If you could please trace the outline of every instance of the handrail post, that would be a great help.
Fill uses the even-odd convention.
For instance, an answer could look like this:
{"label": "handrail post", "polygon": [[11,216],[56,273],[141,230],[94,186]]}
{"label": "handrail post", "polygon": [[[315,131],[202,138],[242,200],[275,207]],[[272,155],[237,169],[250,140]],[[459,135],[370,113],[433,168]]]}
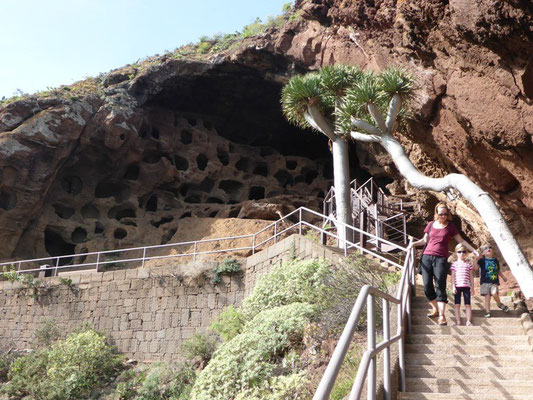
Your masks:
{"label": "handrail post", "polygon": [[403,226],[403,234],[404,238],[403,243],[406,244],[407,244],[407,233],[406,218],[405,214],[402,214]]}
{"label": "handrail post", "polygon": [[21,261],[19,261],[18,264],[17,270],[17,274],[19,274],[21,270]]}
{"label": "handrail post", "polygon": [[[398,342],[398,349],[399,367],[400,383],[399,387],[401,392],[405,392],[406,388],[405,367],[405,353],[404,349],[405,337],[405,331],[406,330],[402,329],[402,337]],[[397,305],[398,322],[398,326],[403,328],[402,311],[402,303]]]}
{"label": "handrail post", "polygon": [[96,268],[96,272],[98,272],[100,257],[101,253],[99,252],[97,253]]}
{"label": "handrail post", "polygon": [[[369,295],[367,299],[367,336],[368,350],[374,350],[376,346],[375,318],[374,299],[374,295]],[[367,400],[376,400],[376,357],[374,356],[370,362],[368,373],[367,392]]]}
{"label": "handrail post", "polygon": [[59,260],[61,258],[57,257],[56,262],[55,271],[54,276],[58,276],[58,272]]}
{"label": "handrail post", "polygon": [[380,222],[378,216],[377,204],[374,204],[374,214],[375,225],[376,245],[376,249],[379,253],[381,245],[379,240],[381,236],[380,229]]}
{"label": "handrail post", "polygon": [[302,232],[302,209],[300,206],[299,211],[299,233],[301,236]]}
{"label": "handrail post", "polygon": [[197,242],[195,240],[193,250],[193,261],[197,260],[196,259],[197,246]]}
{"label": "handrail post", "polygon": [[[384,374],[384,396],[385,400],[391,400],[391,377],[390,354],[390,347],[386,347],[384,350],[383,360]],[[386,342],[390,339],[390,327],[389,304],[388,300],[384,299],[382,300],[383,308],[383,341]]]}
{"label": "handrail post", "polygon": [[146,251],[146,247],[144,247],[143,250],[142,262],[142,266],[140,267],[144,268],[145,264]]}
{"label": "handrail post", "polygon": [[277,222],[279,221],[276,221],[274,225],[274,244],[277,243]]}
{"label": "handrail post", "polygon": [[252,254],[255,254],[255,249],[256,245],[255,247],[256,239],[256,234],[253,234],[252,239]]}

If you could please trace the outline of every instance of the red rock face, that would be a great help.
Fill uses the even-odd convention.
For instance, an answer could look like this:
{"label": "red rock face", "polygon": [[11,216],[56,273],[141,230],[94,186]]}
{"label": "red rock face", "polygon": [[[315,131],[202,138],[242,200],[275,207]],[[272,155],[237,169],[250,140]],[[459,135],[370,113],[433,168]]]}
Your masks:
{"label": "red rock face", "polygon": [[[468,175],[496,199],[510,218],[516,231],[528,234],[533,207],[533,148],[530,141],[533,131],[533,61],[531,57],[533,46],[533,8],[530,2],[481,0],[423,1],[321,1],[298,2],[307,21],[286,29],[276,43],[283,43],[284,48],[272,46],[272,51],[282,51],[291,59],[314,69],[326,64],[342,62],[377,70],[393,65],[403,66],[417,77],[419,90],[411,108],[416,116],[404,141],[408,150],[412,142],[432,159],[430,165],[414,152],[411,157],[425,173],[440,175],[447,172],[460,172]],[[395,172],[388,162],[384,170]]]}
{"label": "red rock face", "polygon": [[[279,105],[280,90],[289,75],[336,63],[347,63],[378,71],[390,65],[402,66],[416,75],[419,88],[412,106],[414,117],[408,132],[399,137],[414,162],[426,175],[437,176],[454,171],[467,174],[498,201],[516,233],[525,237],[530,231],[533,208],[533,56],[533,11],[530,2],[515,0],[424,0],[420,1],[368,0],[309,0],[296,2],[302,17],[287,23],[280,31],[272,30],[261,37],[246,39],[238,50],[215,56],[207,63],[160,59],[145,71],[131,80],[131,67],[111,73],[103,81],[103,96],[91,96],[76,100],[30,98],[0,108],[0,238],[3,242],[0,257],[46,255],[74,249],[78,251],[148,243],[154,244],[168,241],[182,216],[253,217],[275,218],[287,204],[317,206],[331,179],[330,156],[325,138],[300,132],[283,121]],[[390,159],[379,148],[357,144],[351,153],[353,167],[359,166],[388,182],[396,178],[395,191],[404,186]],[[467,231],[481,227],[478,220],[462,226]]]}

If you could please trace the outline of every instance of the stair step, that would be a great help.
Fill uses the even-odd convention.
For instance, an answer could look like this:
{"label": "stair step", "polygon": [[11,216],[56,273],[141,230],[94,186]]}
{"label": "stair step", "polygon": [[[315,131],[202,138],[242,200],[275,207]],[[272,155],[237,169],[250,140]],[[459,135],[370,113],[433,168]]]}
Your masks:
{"label": "stair step", "polygon": [[407,365],[422,365],[461,366],[484,367],[488,368],[495,367],[515,367],[518,365],[530,367],[533,367],[533,358],[526,358],[521,355],[493,355],[483,354],[479,355],[461,354],[451,354],[409,353],[405,360]]}
{"label": "stair step", "polygon": [[519,368],[515,367],[491,367],[487,366],[483,367],[467,366],[446,366],[424,365],[416,365],[406,367],[406,376],[410,378],[425,378],[468,379],[475,380],[481,377],[485,380],[491,381],[492,380],[531,380],[533,377],[533,368],[521,366]]}
{"label": "stair step", "polygon": [[[441,326],[436,324],[434,325],[413,325],[410,334],[442,334],[465,335],[523,335],[524,333],[523,328],[517,324],[493,326],[481,326],[477,325],[478,320],[473,318],[473,326],[464,326],[466,325],[456,326]],[[452,321],[455,321],[455,317],[452,320],[448,319],[449,325]],[[462,319],[463,325],[465,320],[464,316]]]}
{"label": "stair step", "polygon": [[[420,310],[418,309],[430,310],[430,304],[426,301],[423,302],[415,300],[413,301],[411,306],[413,310]],[[485,311],[484,303],[479,302],[472,302],[471,306],[472,310],[476,310]],[[502,312],[495,304],[491,304],[491,313],[496,312]],[[447,310],[454,310],[454,306],[453,302],[449,299]],[[461,309],[464,313],[465,308],[463,304],[461,305]],[[508,314],[513,314],[513,310],[509,310]]]}
{"label": "stair step", "polygon": [[443,393],[421,393],[405,392],[403,393],[399,393],[398,400],[531,400],[531,395],[514,395],[502,393],[498,394],[490,393],[492,394],[475,394]]}
{"label": "stair step", "polygon": [[[533,357],[530,346],[526,344],[519,344],[490,346],[470,345],[460,345],[449,343],[445,343],[443,344],[406,344],[406,351],[407,353],[426,354],[433,354],[437,355],[444,354],[450,354],[454,355],[458,354],[479,355],[516,355],[528,357]],[[410,354],[405,357],[410,357]]]}
{"label": "stair step", "polygon": [[[510,317],[504,317],[484,318],[483,316],[479,316],[473,315],[473,320],[474,326],[487,327],[498,327],[502,326],[509,327],[521,326],[519,318],[514,316]],[[438,322],[437,318],[430,318],[426,316],[426,312],[422,315],[418,314],[411,317],[411,322],[413,326],[419,325],[428,326],[438,326]],[[456,321],[455,320],[454,314],[446,313],[448,320]],[[462,312],[462,319],[465,323],[465,316]]]}
{"label": "stair step", "polygon": [[479,335],[474,334],[470,335],[459,335],[433,334],[429,335],[423,334],[409,334],[407,337],[406,343],[413,344],[436,344],[462,346],[463,345],[476,345],[488,348],[495,346],[503,346],[507,345],[512,346],[523,344],[527,344],[527,338],[522,335],[500,335],[497,337],[490,335]]}
{"label": "stair step", "polygon": [[482,374],[475,379],[417,378],[407,378],[406,383],[407,391],[411,392],[463,394],[482,394],[494,396],[499,399],[505,398],[505,395],[509,396],[520,395],[525,396],[530,395],[533,391],[533,382],[529,380],[493,380],[489,382],[485,381]]}
{"label": "stair step", "polygon": [[[507,312],[508,313],[501,311],[503,310],[490,310],[491,318],[515,318],[515,319],[519,317],[515,312],[511,311]],[[424,316],[431,311],[429,307],[425,308],[412,308],[411,311],[412,315],[417,316]],[[485,310],[483,309],[472,308],[472,313],[473,317],[484,318]],[[454,316],[455,314],[454,310],[448,307],[446,311],[446,316]],[[461,315],[465,317],[465,310],[461,308]]]}

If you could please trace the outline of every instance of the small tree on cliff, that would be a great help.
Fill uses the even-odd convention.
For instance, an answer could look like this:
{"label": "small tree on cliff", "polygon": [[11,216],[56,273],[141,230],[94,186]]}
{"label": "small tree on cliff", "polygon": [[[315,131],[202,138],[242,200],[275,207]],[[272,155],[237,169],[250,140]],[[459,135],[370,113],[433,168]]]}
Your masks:
{"label": "small tree on cliff", "polygon": [[[533,298],[533,272],[528,261],[508,227],[501,213],[489,195],[465,175],[453,173],[441,178],[426,177],[419,172],[407,156],[403,148],[393,135],[397,130],[406,102],[413,94],[414,85],[412,77],[400,70],[389,69],[379,74],[367,72],[358,75],[344,91],[344,95],[336,100],[334,132],[341,137],[349,136],[357,141],[380,143],[390,155],[400,173],[412,185],[418,189],[449,193],[455,189],[476,208],[494,239],[526,297]],[[315,118],[313,114],[307,110],[307,119]]]}
{"label": "small tree on cliff", "polygon": [[[311,128],[325,135],[331,142],[333,158],[335,198],[336,205],[337,220],[350,226],[352,213],[350,197],[349,159],[347,141],[350,137],[348,132],[337,129],[337,117],[344,98],[346,94],[346,90],[359,80],[362,73],[358,68],[341,65],[324,67],[319,71],[293,77],[283,89],[281,102],[284,114],[288,121],[303,128]],[[347,233],[345,228],[338,226],[340,246],[344,247]]]}

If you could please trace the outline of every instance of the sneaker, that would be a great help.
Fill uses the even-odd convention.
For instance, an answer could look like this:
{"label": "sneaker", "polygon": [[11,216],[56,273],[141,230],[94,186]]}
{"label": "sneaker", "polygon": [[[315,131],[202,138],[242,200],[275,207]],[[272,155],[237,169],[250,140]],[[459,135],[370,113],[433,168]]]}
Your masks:
{"label": "sneaker", "polygon": [[491,318],[491,316],[490,312],[488,313],[487,313],[483,316],[486,318]]}
{"label": "sneaker", "polygon": [[508,306],[504,305],[501,303],[497,305],[499,306],[498,307],[502,310],[507,313],[508,311],[509,313],[509,309]]}

